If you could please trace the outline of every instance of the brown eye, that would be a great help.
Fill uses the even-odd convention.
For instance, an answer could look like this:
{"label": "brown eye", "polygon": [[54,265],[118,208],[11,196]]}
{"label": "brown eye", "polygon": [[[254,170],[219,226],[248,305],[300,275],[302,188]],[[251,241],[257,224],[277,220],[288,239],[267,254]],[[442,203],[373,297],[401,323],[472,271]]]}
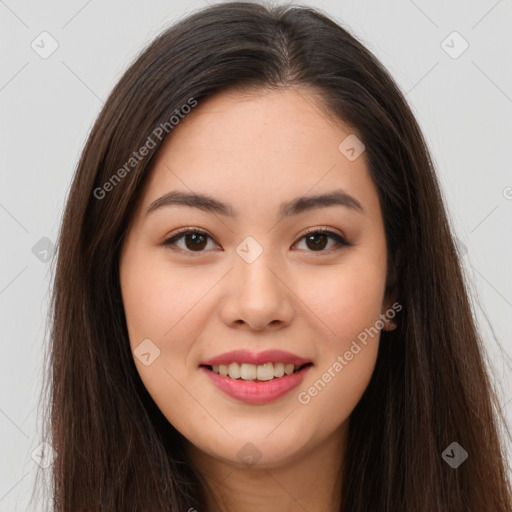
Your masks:
{"label": "brown eye", "polygon": [[203,234],[197,233],[192,233],[184,235],[185,244],[188,249],[193,250],[203,250],[206,245],[206,238]]}
{"label": "brown eye", "polygon": [[[198,229],[185,229],[175,235],[164,241],[162,245],[169,246],[174,249],[180,250],[186,252],[193,252],[197,253],[206,252],[209,240],[218,246],[210,235]],[[308,233],[300,239],[299,243],[305,240],[306,246],[306,250],[310,252],[329,252],[333,250],[352,245],[334,231],[318,229]],[[330,240],[334,242],[329,245]]]}
{"label": "brown eye", "polygon": [[313,233],[315,234],[307,235],[306,239],[306,243],[309,248],[313,250],[323,250],[327,244],[328,236],[323,233]]}
{"label": "brown eye", "polygon": [[163,242],[163,245],[180,249],[186,252],[204,252],[204,250],[207,246],[209,240],[214,240],[206,233],[196,229],[185,229]]}
{"label": "brown eye", "polygon": [[[332,231],[324,229],[316,229],[315,231],[311,231],[301,238],[299,245],[302,240],[305,240],[306,249],[310,252],[330,252],[331,249],[341,248],[345,246],[351,246],[352,244],[348,242],[338,234]],[[335,241],[329,247],[329,239]]]}

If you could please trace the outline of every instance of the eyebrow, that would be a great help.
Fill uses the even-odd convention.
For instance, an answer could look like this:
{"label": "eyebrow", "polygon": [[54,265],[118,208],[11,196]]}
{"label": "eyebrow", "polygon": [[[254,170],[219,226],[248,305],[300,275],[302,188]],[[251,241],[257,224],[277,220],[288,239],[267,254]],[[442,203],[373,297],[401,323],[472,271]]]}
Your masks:
{"label": "eyebrow", "polygon": [[[279,210],[279,220],[291,216],[296,215],[309,210],[336,205],[343,206],[354,211],[364,214],[364,210],[361,204],[357,199],[340,189],[322,194],[297,197],[288,202],[281,204]],[[205,194],[193,193],[178,191],[170,191],[150,204],[146,212],[146,216],[155,211],[164,207],[177,205],[193,207],[208,212],[216,213],[225,216],[234,217],[238,217],[238,212],[230,205]]]}

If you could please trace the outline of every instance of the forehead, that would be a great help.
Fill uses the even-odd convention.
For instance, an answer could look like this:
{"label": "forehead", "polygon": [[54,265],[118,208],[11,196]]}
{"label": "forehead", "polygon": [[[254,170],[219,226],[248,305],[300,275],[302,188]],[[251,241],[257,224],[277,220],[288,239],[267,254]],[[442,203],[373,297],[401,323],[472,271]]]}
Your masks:
{"label": "forehead", "polygon": [[200,102],[174,129],[166,139],[156,158],[146,191],[145,205],[169,190],[178,188],[185,191],[204,192],[234,204],[263,208],[270,203],[280,203],[285,199],[310,193],[322,193],[340,187],[359,198],[365,209],[378,208],[376,190],[368,172],[365,152],[351,162],[339,148],[346,137],[354,135],[354,130],[326,114],[318,97],[306,89],[280,89],[255,92],[223,92]]}
{"label": "forehead", "polygon": [[239,156],[243,153],[254,152],[259,154],[270,151],[281,153],[290,151],[307,152],[313,146],[324,150],[337,149],[340,134],[352,132],[341,121],[335,122],[333,116],[327,116],[319,96],[310,89],[291,89],[265,90],[248,92],[236,91],[223,92],[201,101],[197,107],[181,121],[168,138],[162,149],[174,151],[178,146],[184,149],[188,147],[203,148],[217,152],[225,151],[234,152]]}

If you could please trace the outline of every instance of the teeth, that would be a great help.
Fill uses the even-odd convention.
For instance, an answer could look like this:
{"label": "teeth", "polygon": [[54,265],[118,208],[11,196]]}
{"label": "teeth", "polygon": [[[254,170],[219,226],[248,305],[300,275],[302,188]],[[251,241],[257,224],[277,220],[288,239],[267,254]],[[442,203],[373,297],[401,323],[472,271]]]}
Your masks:
{"label": "teeth", "polygon": [[283,377],[285,375],[290,375],[299,369],[292,363],[266,363],[261,365],[257,365],[245,363],[240,364],[236,362],[233,362],[227,365],[225,364],[216,365],[212,366],[212,369],[215,373],[235,379],[267,381],[277,378]]}
{"label": "teeth", "polygon": [[235,379],[240,378],[241,372],[240,366],[238,363],[234,362],[228,365],[228,371],[229,377],[230,377]]}
{"label": "teeth", "polygon": [[273,380],[274,376],[274,365],[271,363],[265,363],[267,364],[257,366],[257,379],[261,381]]}
{"label": "teeth", "polygon": [[242,363],[240,366],[240,375],[241,379],[246,380],[255,380],[257,376],[257,369],[256,365]]}
{"label": "teeth", "polygon": [[274,366],[274,376],[276,377],[280,377],[284,376],[285,371],[285,367],[284,363],[276,363]]}
{"label": "teeth", "polygon": [[284,368],[285,373],[288,375],[292,374],[294,370],[294,365],[290,363],[291,364],[286,364]]}

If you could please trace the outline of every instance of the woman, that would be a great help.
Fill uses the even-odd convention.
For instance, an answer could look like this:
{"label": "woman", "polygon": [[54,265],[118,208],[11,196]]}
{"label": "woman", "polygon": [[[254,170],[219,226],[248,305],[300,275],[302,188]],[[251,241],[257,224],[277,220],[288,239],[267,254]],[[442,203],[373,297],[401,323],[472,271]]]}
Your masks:
{"label": "woman", "polygon": [[47,432],[57,456],[53,464],[53,500],[56,511],[103,510],[216,510],[443,511],[510,511],[512,504],[506,461],[499,435],[499,405],[490,383],[437,178],[423,136],[401,92],[383,66],[346,30],[320,12],[302,7],[264,7],[250,2],[214,5],[191,15],[160,35],[125,73],[106,102],[83,151],[69,195],[61,231],[53,297],[49,390],[52,399]]}

